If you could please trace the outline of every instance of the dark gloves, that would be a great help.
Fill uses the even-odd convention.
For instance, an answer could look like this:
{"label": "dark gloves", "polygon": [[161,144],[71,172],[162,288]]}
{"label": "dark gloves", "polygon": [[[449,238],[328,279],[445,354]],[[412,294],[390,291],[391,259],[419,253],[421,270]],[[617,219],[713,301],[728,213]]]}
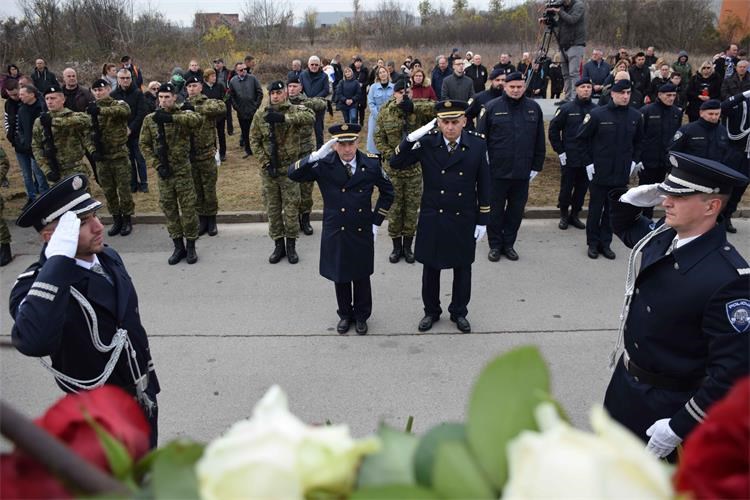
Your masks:
{"label": "dark gloves", "polygon": [[195,108],[190,102],[186,101],[182,104],[181,109],[184,111],[195,111]]}
{"label": "dark gloves", "polygon": [[401,110],[406,114],[410,114],[414,112],[414,102],[410,99],[408,97],[404,97],[402,101],[398,105]]}
{"label": "dark gloves", "polygon": [[86,111],[89,115],[94,116],[98,116],[100,111],[100,110],[98,106],[94,100],[87,105]]}
{"label": "dark gloves", "polygon": [[156,168],[158,174],[161,179],[165,180],[171,177],[171,171],[168,166],[160,165]]}
{"label": "dark gloves", "polygon": [[52,170],[46,174],[46,177],[48,181],[52,182],[56,182],[60,180],[61,176],[60,172],[56,170]]}
{"label": "dark gloves", "polygon": [[98,150],[94,150],[90,155],[90,160],[93,160],[93,162],[98,162],[102,160],[103,156]]}
{"label": "dark gloves", "polygon": [[271,178],[275,178],[279,176],[279,172],[277,168],[270,164],[266,166],[266,170],[269,175]]}
{"label": "dark gloves", "polygon": [[267,123],[283,123],[285,120],[285,115],[282,113],[274,111],[267,111],[267,112],[264,118]]}
{"label": "dark gloves", "polygon": [[173,117],[170,113],[163,109],[159,109],[155,111],[153,119],[157,123],[173,123]]}
{"label": "dark gloves", "polygon": [[48,112],[44,112],[40,114],[39,119],[42,126],[47,127],[51,127],[52,123],[52,117],[50,113]]}

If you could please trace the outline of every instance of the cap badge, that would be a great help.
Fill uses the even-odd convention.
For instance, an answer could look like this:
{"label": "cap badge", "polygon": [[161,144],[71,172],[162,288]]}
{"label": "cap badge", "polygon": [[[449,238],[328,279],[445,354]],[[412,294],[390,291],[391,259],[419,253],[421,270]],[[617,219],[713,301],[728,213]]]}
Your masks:
{"label": "cap badge", "polygon": [[74,190],[80,190],[83,185],[83,180],[78,176],[76,176],[72,181],[71,185]]}

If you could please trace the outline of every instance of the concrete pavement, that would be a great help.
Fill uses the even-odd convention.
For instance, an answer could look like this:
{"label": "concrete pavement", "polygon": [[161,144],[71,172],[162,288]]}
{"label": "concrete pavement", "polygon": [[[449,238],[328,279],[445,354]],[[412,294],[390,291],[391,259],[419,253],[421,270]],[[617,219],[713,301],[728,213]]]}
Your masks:
{"label": "concrete pavement", "polygon": [[[219,224],[220,236],[198,240],[198,264],[166,265],[172,247],[163,225],[137,225],[131,237],[106,238],[121,254],[138,290],[141,314],[149,336],[162,390],[159,397],[161,442],[183,435],[206,441],[218,435],[233,422],[249,415],[253,405],[270,385],[277,382],[288,392],[292,410],[308,422],[348,422],[357,436],[373,432],[381,420],[401,428],[410,414],[415,417],[414,429],[421,433],[437,422],[464,418],[471,384],[486,362],[517,345],[537,344],[550,364],[554,393],[577,425],[586,426],[590,405],[601,402],[608,380],[607,355],[614,343],[622,299],[627,251],[618,241],[613,246],[617,261],[587,259],[584,230],[558,231],[555,220],[524,220],[516,248],[522,258],[517,262],[488,262],[486,240],[478,245],[469,315],[474,333],[461,335],[445,314],[429,334],[417,333],[416,324],[422,315],[420,295],[421,265],[387,263],[390,244],[385,225],[379,233],[373,279],[374,309],[368,336],[337,336],[333,284],[318,275],[320,223],[314,223],[315,235],[298,240],[301,263],[269,265],[266,258],[273,248],[264,224]],[[28,415],[37,416],[61,394],[48,373],[34,360],[7,349],[0,351],[1,396]],[[7,312],[9,292],[17,275],[36,259],[39,248],[36,233],[12,227],[15,260],[0,271],[0,308]],[[748,256],[750,221],[738,218],[735,223],[740,232],[730,240]],[[1,335],[7,340],[13,323],[9,315],[3,311]],[[450,271],[443,274],[444,310],[450,299]]]}

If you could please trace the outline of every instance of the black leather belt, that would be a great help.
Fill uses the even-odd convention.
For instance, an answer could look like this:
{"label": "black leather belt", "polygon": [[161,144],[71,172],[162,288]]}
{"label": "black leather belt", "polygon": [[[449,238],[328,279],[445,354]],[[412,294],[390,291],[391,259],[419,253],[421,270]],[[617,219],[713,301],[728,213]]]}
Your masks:
{"label": "black leather belt", "polygon": [[697,389],[704,383],[704,378],[696,379],[679,379],[663,375],[650,372],[640,367],[631,360],[627,352],[622,357],[624,366],[627,372],[632,375],[637,382],[648,384],[658,388],[675,391],[688,391]]}

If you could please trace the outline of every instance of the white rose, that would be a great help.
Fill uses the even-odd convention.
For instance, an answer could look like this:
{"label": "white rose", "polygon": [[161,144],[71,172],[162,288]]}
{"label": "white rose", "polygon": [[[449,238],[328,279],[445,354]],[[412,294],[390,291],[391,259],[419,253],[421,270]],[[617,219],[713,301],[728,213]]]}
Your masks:
{"label": "white rose", "polygon": [[541,432],[524,431],[508,444],[509,478],[503,492],[503,499],[528,498],[617,498],[666,499],[674,497],[670,477],[670,468],[646,451],[645,445],[626,429],[609,417],[602,407],[598,406],[591,411],[591,424],[595,434],[577,430],[561,420],[554,406],[550,403],[542,403],[537,408],[535,414]]}
{"label": "white rose", "polygon": [[301,498],[314,489],[345,493],[349,493],[353,486],[358,465],[363,455],[379,450],[379,442],[374,438],[357,441],[352,439],[347,426],[334,426],[318,427],[306,425],[288,411],[287,397],[278,386],[273,386],[254,408],[252,418],[233,424],[226,433],[209,444],[196,466],[201,497],[208,500],[247,498]]}

